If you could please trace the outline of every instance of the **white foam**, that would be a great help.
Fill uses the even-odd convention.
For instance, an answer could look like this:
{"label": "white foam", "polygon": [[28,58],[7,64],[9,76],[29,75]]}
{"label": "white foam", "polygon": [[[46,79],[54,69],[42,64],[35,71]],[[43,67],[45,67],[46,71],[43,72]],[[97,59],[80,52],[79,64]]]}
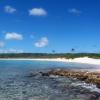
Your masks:
{"label": "white foam", "polygon": [[93,92],[97,92],[100,93],[100,89],[95,86],[97,85],[89,84],[83,82],[81,83],[73,83],[70,85],[76,86],[80,86],[84,88],[88,89]]}

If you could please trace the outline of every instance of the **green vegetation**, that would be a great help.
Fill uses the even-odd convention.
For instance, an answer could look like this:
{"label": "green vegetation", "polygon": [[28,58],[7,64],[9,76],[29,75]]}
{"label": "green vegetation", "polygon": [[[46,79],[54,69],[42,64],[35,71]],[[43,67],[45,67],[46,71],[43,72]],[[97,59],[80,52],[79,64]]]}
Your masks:
{"label": "green vegetation", "polygon": [[10,53],[6,54],[0,54],[0,58],[71,58],[84,57],[89,56],[87,57],[99,59],[100,57],[100,53],[58,53],[60,54],[54,53],[50,53],[52,54],[46,53],[21,53],[17,54],[19,53],[15,54],[13,53]]}

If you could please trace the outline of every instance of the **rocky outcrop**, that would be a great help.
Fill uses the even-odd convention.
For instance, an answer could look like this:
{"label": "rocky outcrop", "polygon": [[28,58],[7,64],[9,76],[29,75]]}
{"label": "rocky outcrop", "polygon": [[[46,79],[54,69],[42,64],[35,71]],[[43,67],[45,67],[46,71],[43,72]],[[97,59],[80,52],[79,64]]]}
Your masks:
{"label": "rocky outcrop", "polygon": [[80,80],[85,81],[87,83],[95,84],[99,89],[100,87],[100,72],[91,72],[81,71],[69,70],[65,70],[62,69],[58,70],[52,70],[46,73],[41,72],[42,77],[43,76],[47,76],[54,75],[63,76],[67,77],[76,78]]}

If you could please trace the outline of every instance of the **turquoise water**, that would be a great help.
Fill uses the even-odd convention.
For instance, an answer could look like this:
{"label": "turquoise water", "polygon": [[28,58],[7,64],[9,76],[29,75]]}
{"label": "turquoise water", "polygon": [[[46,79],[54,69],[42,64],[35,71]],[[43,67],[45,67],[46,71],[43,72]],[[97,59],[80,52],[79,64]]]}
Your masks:
{"label": "turquoise water", "polygon": [[58,67],[63,68],[70,68],[68,69],[76,68],[81,69],[79,68],[84,69],[86,68],[87,69],[96,68],[96,65],[94,68],[94,65],[81,64],[73,63],[60,62],[54,61],[34,61],[22,60],[18,61],[20,60],[0,60],[0,68],[12,68],[13,69],[15,68],[19,69],[17,68],[24,69],[34,69],[49,68],[60,68]]}
{"label": "turquoise water", "polygon": [[[69,63],[46,61],[31,61],[23,60],[19,61],[5,60],[1,60],[0,63],[0,100],[87,100],[86,98],[87,92],[90,96],[91,93],[96,92],[93,90],[100,91],[95,88],[89,85],[85,85],[84,83],[85,82],[78,81],[76,80],[63,77],[43,77],[39,74],[36,75],[38,76],[31,77],[31,78],[27,76],[32,72],[35,73],[37,73],[42,70],[42,71],[46,71],[53,68],[59,68],[78,69],[93,69],[94,67],[93,65],[77,64],[73,63]],[[98,99],[92,99],[95,100],[100,100]],[[84,87],[81,86],[83,86],[84,84]],[[90,88],[85,88],[88,87]]]}

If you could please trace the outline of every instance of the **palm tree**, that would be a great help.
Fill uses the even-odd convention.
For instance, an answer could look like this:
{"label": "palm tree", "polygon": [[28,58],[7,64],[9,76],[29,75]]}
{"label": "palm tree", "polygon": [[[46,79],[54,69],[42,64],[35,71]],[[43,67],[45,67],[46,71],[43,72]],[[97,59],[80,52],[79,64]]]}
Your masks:
{"label": "palm tree", "polygon": [[75,49],[73,48],[72,47],[71,52],[75,52]]}

